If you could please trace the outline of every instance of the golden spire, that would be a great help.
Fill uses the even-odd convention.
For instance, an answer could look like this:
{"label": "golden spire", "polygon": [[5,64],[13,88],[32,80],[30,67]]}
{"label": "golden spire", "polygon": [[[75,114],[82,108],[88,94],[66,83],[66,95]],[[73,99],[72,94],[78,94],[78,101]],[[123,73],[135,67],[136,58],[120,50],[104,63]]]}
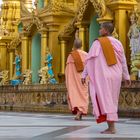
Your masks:
{"label": "golden spire", "polygon": [[20,1],[24,2],[25,7],[31,12],[33,7],[32,4],[32,0],[22,0]]}

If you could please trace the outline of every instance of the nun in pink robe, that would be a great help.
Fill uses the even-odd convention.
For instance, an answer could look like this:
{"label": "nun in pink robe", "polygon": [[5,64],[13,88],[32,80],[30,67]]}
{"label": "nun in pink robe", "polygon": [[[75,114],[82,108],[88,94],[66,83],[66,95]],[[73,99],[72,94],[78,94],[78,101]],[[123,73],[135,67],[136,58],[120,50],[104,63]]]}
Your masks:
{"label": "nun in pink robe", "polygon": [[[82,74],[82,78],[84,79],[88,75],[90,79],[89,85],[90,89],[90,94],[93,106],[93,113],[98,123],[105,121],[112,122],[118,121],[118,113],[117,115],[118,109],[118,102],[120,91],[121,83],[122,79],[126,80],[130,80],[130,78],[127,67],[126,60],[123,47],[120,41],[110,36],[108,38],[113,46],[117,61],[117,64],[110,66],[108,66],[106,61],[100,44],[98,40],[94,41],[91,47],[87,57],[86,60],[86,65]],[[108,130],[104,131],[107,132],[107,131]]]}
{"label": "nun in pink robe", "polygon": [[[82,77],[82,72],[77,72],[74,62],[74,60],[71,54],[70,53],[67,59],[65,73],[66,82],[66,86],[68,93],[68,101],[69,107],[73,114],[77,114],[79,110],[81,113],[81,115],[86,115],[88,110],[88,105],[89,101],[88,96],[89,98],[88,93],[88,85],[86,84],[87,85],[82,85],[81,79]],[[76,49],[78,52],[80,56],[83,63],[83,64],[85,63],[85,59],[87,55],[87,53],[86,52],[79,49]]]}

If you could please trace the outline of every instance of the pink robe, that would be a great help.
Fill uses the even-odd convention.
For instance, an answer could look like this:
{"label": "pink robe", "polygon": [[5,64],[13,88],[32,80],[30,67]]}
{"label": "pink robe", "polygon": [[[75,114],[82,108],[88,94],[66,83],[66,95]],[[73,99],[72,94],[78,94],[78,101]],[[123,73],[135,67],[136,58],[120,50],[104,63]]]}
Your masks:
{"label": "pink robe", "polygon": [[[88,86],[86,85],[82,85],[81,81],[82,75],[81,77],[81,72],[77,72],[76,69],[74,62],[74,61],[71,55],[69,55],[67,60],[65,72],[66,84],[67,89],[68,93],[68,102],[70,110],[74,113],[72,114],[76,114],[78,110],[82,112],[82,114],[87,114],[88,108]],[[83,63],[84,64],[86,56],[87,56],[87,53],[81,50],[78,50],[79,53]]]}
{"label": "pink robe", "polygon": [[86,65],[82,74],[82,77],[85,78],[88,74],[90,79],[89,85],[90,87],[90,94],[93,106],[93,111],[94,115],[97,120],[100,119],[99,116],[103,116],[107,117],[102,121],[117,121],[118,119],[118,113],[117,115],[118,107],[118,102],[121,84],[122,78],[125,80],[129,80],[130,78],[127,67],[126,60],[123,48],[121,42],[116,39],[112,37],[108,37],[111,42],[113,46],[114,50],[117,60],[117,64],[116,64],[112,66],[108,66],[103,53],[102,49],[98,40],[94,41],[86,59]]}

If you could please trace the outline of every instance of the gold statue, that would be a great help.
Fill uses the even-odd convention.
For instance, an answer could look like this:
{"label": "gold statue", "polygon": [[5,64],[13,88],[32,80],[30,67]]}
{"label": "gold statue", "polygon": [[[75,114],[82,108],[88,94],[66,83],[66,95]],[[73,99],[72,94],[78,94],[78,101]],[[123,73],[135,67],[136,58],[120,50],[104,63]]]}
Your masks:
{"label": "gold statue", "polygon": [[31,81],[32,75],[31,76],[32,72],[32,71],[28,69],[22,74],[23,76],[23,83],[21,84],[26,85],[31,84],[31,83],[32,79]]}
{"label": "gold statue", "polygon": [[39,83],[42,84],[47,84],[48,80],[48,66],[44,66],[46,67],[42,67],[39,71],[39,73],[38,71],[40,79]]}
{"label": "gold statue", "polygon": [[9,83],[8,74],[9,72],[6,70],[2,71],[0,73],[0,85],[7,85]]}

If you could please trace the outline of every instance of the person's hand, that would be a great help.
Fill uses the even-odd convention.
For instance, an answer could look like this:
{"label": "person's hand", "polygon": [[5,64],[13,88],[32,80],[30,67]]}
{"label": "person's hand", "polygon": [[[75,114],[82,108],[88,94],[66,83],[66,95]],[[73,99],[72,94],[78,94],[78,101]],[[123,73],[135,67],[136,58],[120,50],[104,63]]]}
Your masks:
{"label": "person's hand", "polygon": [[86,79],[84,78],[82,78],[81,81],[83,85],[86,83]]}
{"label": "person's hand", "polygon": [[131,86],[131,80],[125,80],[124,82],[124,86],[127,87]]}

